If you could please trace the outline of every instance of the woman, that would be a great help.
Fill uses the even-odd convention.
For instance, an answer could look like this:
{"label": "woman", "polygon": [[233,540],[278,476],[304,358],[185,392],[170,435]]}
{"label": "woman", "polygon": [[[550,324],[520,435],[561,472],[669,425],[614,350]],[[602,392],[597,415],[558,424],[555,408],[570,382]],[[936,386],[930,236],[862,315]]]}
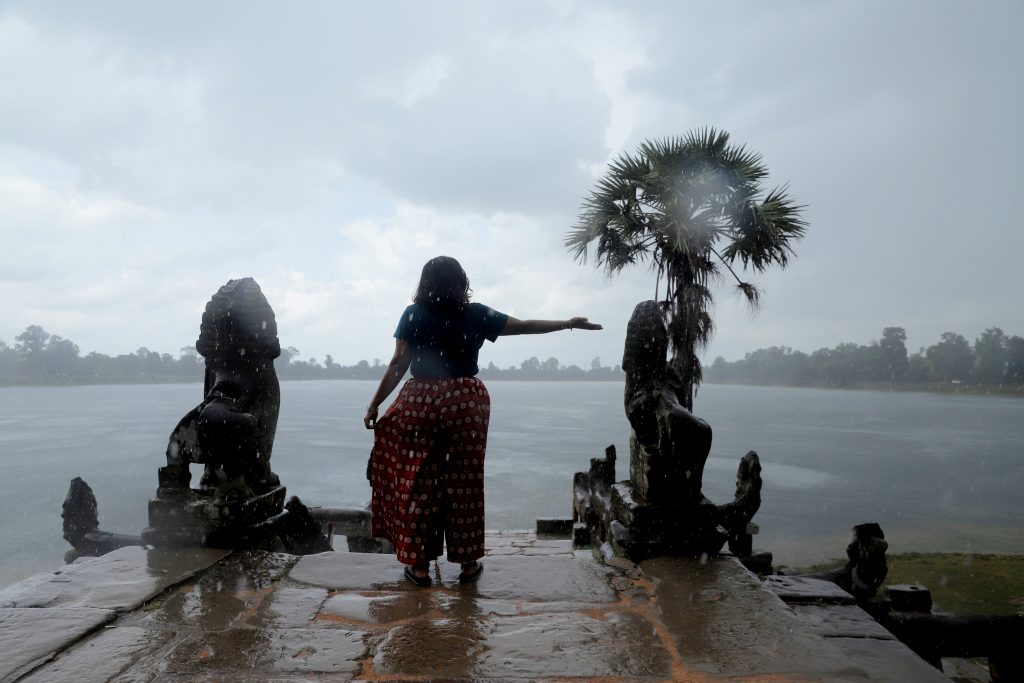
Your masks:
{"label": "woman", "polygon": [[[425,263],[412,305],[405,309],[395,333],[396,349],[363,420],[366,428],[376,430],[368,471],[372,489],[373,535],[390,539],[404,568],[406,578],[417,585],[430,585],[429,563],[439,557],[446,542],[448,560],[461,563],[460,582],[476,581],[483,569],[484,537],[483,470],[490,405],[489,396],[483,383],[476,378],[478,353],[485,339],[494,342],[498,336],[545,333],[568,329],[598,330],[602,327],[578,316],[564,321],[520,320],[468,300],[471,292],[465,271],[453,257],[439,256]],[[378,407],[392,392],[410,367],[412,375],[385,414],[378,420]]]}

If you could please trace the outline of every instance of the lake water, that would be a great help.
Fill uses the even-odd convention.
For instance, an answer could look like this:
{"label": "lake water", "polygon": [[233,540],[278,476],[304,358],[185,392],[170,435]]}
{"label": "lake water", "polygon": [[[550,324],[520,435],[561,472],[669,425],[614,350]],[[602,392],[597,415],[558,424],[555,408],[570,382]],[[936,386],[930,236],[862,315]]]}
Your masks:
{"label": "lake water", "polygon": [[[763,467],[763,504],[755,519],[762,528],[754,547],[775,552],[777,564],[798,564],[842,556],[852,524],[877,520],[885,530],[892,552],[924,550],[1024,553],[1024,402],[1006,398],[883,392],[705,385],[696,399],[696,412],[714,428],[714,443],[705,473],[704,493],[718,504],[732,498],[738,459],[751,447],[759,452]],[[201,400],[201,384],[0,388],[0,586],[60,565],[67,545],[61,537],[61,505],[71,478],[81,475],[96,492],[102,529],[137,534],[147,523],[147,502],[155,493],[157,468],[163,464],[167,437],[181,416]],[[622,384],[610,382],[494,382],[489,383],[493,405],[486,470],[486,511],[488,528],[532,528],[537,516],[571,516],[571,474],[582,471],[612,443],[619,449],[618,479],[628,478],[628,425],[622,411]],[[272,465],[290,492],[310,505],[363,506],[371,495],[363,474],[372,436],[361,424],[362,412],[377,383],[354,381],[282,382],[282,406]]]}

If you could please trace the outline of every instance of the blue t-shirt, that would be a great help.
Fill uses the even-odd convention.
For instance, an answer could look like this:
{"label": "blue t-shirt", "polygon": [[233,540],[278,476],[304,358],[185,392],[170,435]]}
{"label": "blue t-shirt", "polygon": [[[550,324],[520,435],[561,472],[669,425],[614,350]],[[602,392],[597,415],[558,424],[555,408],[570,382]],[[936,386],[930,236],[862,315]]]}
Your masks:
{"label": "blue t-shirt", "polygon": [[412,348],[411,375],[417,378],[472,377],[478,373],[478,352],[485,339],[494,342],[505,327],[508,316],[479,303],[470,303],[465,309],[458,311],[440,310],[417,304],[410,305],[405,310],[394,334],[394,338],[408,341]]}

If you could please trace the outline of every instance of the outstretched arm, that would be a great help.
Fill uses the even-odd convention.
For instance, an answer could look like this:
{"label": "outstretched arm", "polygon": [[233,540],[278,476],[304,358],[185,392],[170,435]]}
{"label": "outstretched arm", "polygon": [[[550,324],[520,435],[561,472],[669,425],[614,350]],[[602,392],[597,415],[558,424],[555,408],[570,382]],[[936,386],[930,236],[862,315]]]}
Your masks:
{"label": "outstretched arm", "polygon": [[396,345],[394,354],[388,365],[375,394],[367,408],[364,418],[364,424],[367,429],[373,429],[376,423],[379,406],[393,391],[407,371],[411,362],[411,348],[408,341],[396,338]]}
{"label": "outstretched arm", "polygon": [[599,330],[603,329],[600,324],[592,323],[585,317],[574,317],[567,320],[520,320],[509,316],[506,324],[499,336],[505,336],[525,334],[541,334],[563,330],[572,330],[576,329],[587,330]]}

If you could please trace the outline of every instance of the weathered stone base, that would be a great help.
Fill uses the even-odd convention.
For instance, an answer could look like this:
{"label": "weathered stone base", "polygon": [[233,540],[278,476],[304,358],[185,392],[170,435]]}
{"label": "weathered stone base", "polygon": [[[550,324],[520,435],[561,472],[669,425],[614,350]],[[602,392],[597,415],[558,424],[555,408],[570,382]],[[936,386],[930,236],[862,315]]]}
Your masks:
{"label": "weathered stone base", "polygon": [[727,534],[715,523],[716,506],[706,499],[694,504],[666,505],[650,505],[639,503],[634,499],[632,485],[627,482],[619,482],[612,486],[610,500],[611,509],[607,540],[616,552],[636,562],[656,556],[698,556],[703,554],[714,555],[721,550],[727,539]]}
{"label": "weathered stone base", "polygon": [[286,487],[278,486],[253,497],[232,501],[218,500],[194,489],[188,497],[152,499],[149,504],[149,527],[142,532],[142,540],[149,545],[179,547],[201,546],[238,549],[258,547],[278,534],[280,525],[288,513],[284,506]]}
{"label": "weathered stone base", "polygon": [[577,545],[598,545],[609,543],[615,554],[637,562],[656,556],[693,556],[718,554],[728,538],[728,533],[717,524],[717,507],[704,497],[696,503],[662,504],[654,505],[640,502],[634,492],[636,487],[630,482],[614,482],[615,448],[609,445],[604,459],[592,459],[589,473],[576,473],[574,480],[574,540]]}

